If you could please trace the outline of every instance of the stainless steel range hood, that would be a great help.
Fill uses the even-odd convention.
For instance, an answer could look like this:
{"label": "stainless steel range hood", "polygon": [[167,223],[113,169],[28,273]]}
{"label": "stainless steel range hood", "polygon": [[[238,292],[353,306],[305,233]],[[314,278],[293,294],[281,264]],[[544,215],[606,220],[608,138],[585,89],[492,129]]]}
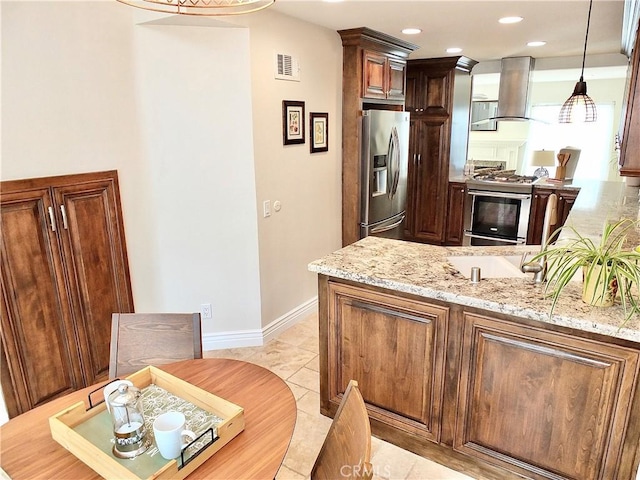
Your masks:
{"label": "stainless steel range hood", "polygon": [[497,116],[493,120],[505,121],[503,120],[520,121],[531,120],[528,109],[529,103],[531,73],[535,64],[535,59],[531,57],[511,57],[501,59],[501,70],[499,84],[499,92]]}
{"label": "stainless steel range hood", "polygon": [[499,83],[498,108],[496,116],[490,118],[477,121],[472,123],[477,125],[487,123],[491,121],[524,121],[535,120],[529,117],[529,102],[531,74],[535,64],[535,59],[531,57],[510,57],[501,59],[501,69]]}

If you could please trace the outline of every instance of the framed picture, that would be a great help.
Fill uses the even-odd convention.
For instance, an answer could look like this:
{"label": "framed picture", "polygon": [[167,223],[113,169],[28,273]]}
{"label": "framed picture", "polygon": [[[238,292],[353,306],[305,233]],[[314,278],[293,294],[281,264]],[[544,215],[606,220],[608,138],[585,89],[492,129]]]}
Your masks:
{"label": "framed picture", "polygon": [[324,152],[328,152],[328,113],[322,113],[312,112],[310,115],[310,132],[311,138],[310,149],[311,153]]}
{"label": "framed picture", "polygon": [[285,100],[283,103],[283,145],[298,144],[305,144],[305,106],[304,102],[296,101],[289,101]]}

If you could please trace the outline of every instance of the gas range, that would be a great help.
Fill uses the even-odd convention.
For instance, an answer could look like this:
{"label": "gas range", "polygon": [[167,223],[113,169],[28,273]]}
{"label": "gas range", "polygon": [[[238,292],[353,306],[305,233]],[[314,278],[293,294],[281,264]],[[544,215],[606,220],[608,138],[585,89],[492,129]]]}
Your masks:
{"label": "gas range", "polygon": [[514,170],[483,169],[483,171],[475,173],[472,178],[466,180],[468,187],[478,190],[482,190],[503,192],[524,193],[530,193],[533,189],[533,185],[540,181],[540,177],[521,175],[515,174]]}

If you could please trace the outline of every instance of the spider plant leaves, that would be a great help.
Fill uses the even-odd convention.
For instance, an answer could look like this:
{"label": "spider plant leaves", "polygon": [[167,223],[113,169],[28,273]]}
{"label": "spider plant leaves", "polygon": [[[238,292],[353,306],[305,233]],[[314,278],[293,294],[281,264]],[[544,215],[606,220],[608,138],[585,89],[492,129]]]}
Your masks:
{"label": "spider plant leaves", "polygon": [[[638,221],[626,219],[605,225],[601,239],[597,242],[580,234],[576,229],[570,226],[563,227],[573,233],[574,237],[563,241],[557,245],[548,245],[533,257],[532,261],[546,261],[547,267],[545,294],[552,299],[550,315],[554,312],[558,300],[563,291],[582,268],[583,274],[583,284],[593,280],[601,281],[605,286],[598,294],[594,292],[592,300],[596,302],[604,299],[611,285],[617,286],[621,304],[626,315],[621,326],[634,316],[640,314],[640,252],[633,249],[625,249],[627,236],[632,230],[640,226]],[[555,231],[554,238],[559,233]]]}

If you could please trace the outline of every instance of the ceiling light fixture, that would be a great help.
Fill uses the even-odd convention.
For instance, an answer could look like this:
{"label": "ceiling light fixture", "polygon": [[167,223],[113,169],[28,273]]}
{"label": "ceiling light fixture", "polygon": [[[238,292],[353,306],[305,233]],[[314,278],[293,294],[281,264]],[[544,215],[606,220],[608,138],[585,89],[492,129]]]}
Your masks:
{"label": "ceiling light fixture", "polygon": [[404,28],[402,31],[403,34],[412,35],[418,34],[422,32],[423,31],[419,28]]}
{"label": "ceiling light fixture", "polygon": [[456,47],[450,47],[452,48],[447,48],[446,51],[448,53],[458,53],[462,52],[462,48]]}
{"label": "ceiling light fixture", "polygon": [[544,41],[532,41],[527,43],[527,46],[532,47],[538,47],[546,45],[546,42]]}
{"label": "ceiling light fixture", "polygon": [[142,9],[164,13],[200,16],[224,16],[244,14],[255,12],[266,8],[275,3],[275,0],[116,0],[122,3]]}
{"label": "ceiling light fixture", "polygon": [[573,93],[562,106],[559,116],[559,123],[590,122],[595,122],[597,119],[597,113],[596,106],[592,99],[587,94],[587,85],[584,81],[584,71],[588,36],[591,12],[593,0],[590,0],[587,23],[583,54],[582,67],[580,79],[576,84]]}
{"label": "ceiling light fixture", "polygon": [[499,23],[504,24],[511,24],[521,22],[523,19],[523,17],[515,16],[511,16],[509,17],[505,17],[498,19]]}

